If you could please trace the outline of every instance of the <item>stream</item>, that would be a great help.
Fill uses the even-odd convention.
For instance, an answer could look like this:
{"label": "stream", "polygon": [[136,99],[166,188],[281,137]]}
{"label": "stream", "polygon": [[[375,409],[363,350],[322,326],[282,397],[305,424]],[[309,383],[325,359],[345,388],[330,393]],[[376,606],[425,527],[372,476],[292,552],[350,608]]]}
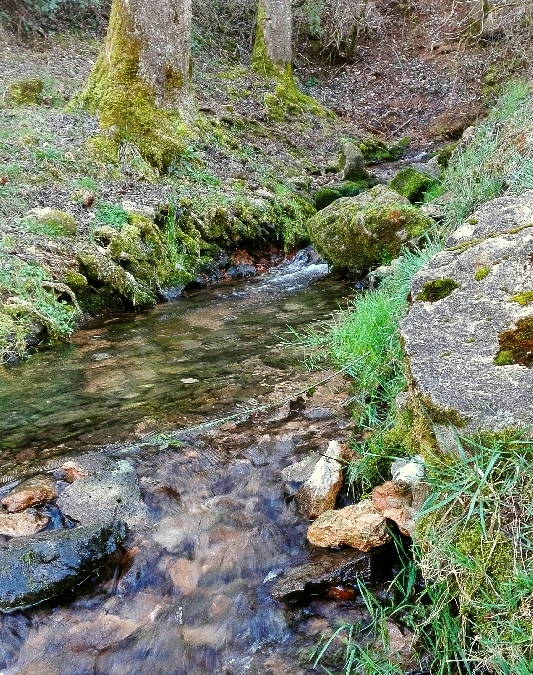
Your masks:
{"label": "stream", "polygon": [[[350,415],[339,404],[349,396],[349,384],[338,374],[309,397],[293,395],[332,373],[306,371],[299,350],[279,344],[290,336],[288,324],[298,330],[327,318],[354,293],[349,286],[327,278],[327,266],[314,263],[302,252],[295,260],[254,279],[215,286],[141,314],[115,316],[77,333],[71,342],[32,356],[25,366],[0,373],[0,476],[29,473],[52,459],[101,450],[113,458],[127,458],[135,468],[148,517],[131,530],[124,552],[114,555],[101,573],[70,593],[27,610],[0,615],[0,675],[301,675],[325,671],[309,655],[341,625],[364,621],[369,617],[357,588],[337,588],[289,606],[271,598],[271,583],[292,566],[322,559],[329,554],[311,549],[305,538],[307,526],[279,475],[283,468],[327,447],[329,439],[346,440],[352,426]],[[186,432],[188,428],[272,401],[287,401],[242,421],[228,421],[217,426]],[[177,448],[163,434],[183,429]],[[336,660],[323,663],[339,673]]]}

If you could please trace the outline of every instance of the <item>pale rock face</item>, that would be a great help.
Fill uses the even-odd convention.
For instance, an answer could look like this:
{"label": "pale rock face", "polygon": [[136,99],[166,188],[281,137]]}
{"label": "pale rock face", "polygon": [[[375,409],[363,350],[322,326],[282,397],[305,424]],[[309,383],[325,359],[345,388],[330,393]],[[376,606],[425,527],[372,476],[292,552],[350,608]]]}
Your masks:
{"label": "pale rock face", "polygon": [[[533,304],[531,300],[533,264],[533,190],[516,197],[502,197],[486,203],[452,234],[445,250],[435,255],[412,279],[411,292],[413,303],[400,328],[410,369],[410,392],[426,409],[439,429],[450,423],[461,426],[461,432],[492,431],[533,424],[533,372],[529,355],[533,346]],[[456,287],[441,298],[430,301],[423,299],[425,291],[438,280],[453,281]]]}
{"label": "pale rock face", "polygon": [[295,495],[295,499],[301,513],[310,519],[314,519],[325,511],[334,509],[336,498],[343,484],[343,460],[344,448],[338,441],[331,441],[325,454],[317,462],[312,473]]}
{"label": "pale rock face", "polygon": [[336,511],[327,511],[321,515],[317,519],[308,529],[307,538],[311,544],[321,547],[337,547],[345,545],[364,551],[369,551],[374,548],[385,544],[392,540],[388,530],[386,520],[373,506],[371,500],[364,500],[353,506],[349,506]]}

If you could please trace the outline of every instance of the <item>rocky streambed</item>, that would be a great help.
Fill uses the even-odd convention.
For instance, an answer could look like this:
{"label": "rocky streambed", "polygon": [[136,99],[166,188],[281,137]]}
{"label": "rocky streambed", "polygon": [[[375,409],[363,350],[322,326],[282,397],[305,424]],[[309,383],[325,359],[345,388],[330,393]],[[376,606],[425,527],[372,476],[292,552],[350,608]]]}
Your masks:
{"label": "rocky streambed", "polygon": [[[69,675],[145,673],[177,674],[304,673],[318,672],[309,654],[341,625],[370,620],[358,584],[365,583],[386,601],[386,587],[382,584],[396,564],[394,547],[386,546],[367,555],[357,550],[327,551],[306,544],[307,521],[293,499],[299,481],[281,477],[284,469],[314,455],[325,455],[331,441],[343,442],[351,432],[352,419],[340,403],[350,395],[341,373],[308,374],[293,350],[278,347],[288,324],[298,327],[326,318],[353,290],[324,278],[327,266],[302,257],[259,279],[217,287],[142,315],[113,320],[79,334],[72,345],[34,356],[26,369],[2,373],[2,514],[4,525],[26,519],[26,532],[3,529],[1,548],[0,670],[7,675],[38,673]],[[281,402],[268,410],[195,431],[173,432],[233,413],[259,408],[267,400]],[[328,379],[312,396],[300,395],[313,379]],[[333,666],[342,645],[340,639],[328,658]],[[351,504],[348,494],[336,498],[338,507]],[[399,632],[398,640],[408,645],[411,638]]]}

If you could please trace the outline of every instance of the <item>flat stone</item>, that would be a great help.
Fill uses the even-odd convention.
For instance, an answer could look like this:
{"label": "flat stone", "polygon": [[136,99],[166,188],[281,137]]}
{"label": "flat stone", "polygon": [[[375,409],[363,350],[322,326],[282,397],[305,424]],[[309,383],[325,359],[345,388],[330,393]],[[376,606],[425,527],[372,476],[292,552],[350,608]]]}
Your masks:
{"label": "flat stone", "polygon": [[[435,255],[412,279],[411,288],[412,305],[400,328],[410,369],[410,392],[425,408],[435,423],[445,428],[450,423],[461,428],[461,433],[479,431],[498,431],[511,427],[533,425],[533,372],[530,354],[533,343],[528,331],[533,321],[533,305],[528,294],[533,291],[533,190],[516,197],[502,197],[486,203],[452,234],[447,243],[447,249]],[[428,300],[428,290],[438,280],[450,280],[456,287],[439,299]],[[517,347],[509,351],[505,344],[516,339]]]}
{"label": "flat stone", "polygon": [[96,571],[126,538],[127,528],[125,522],[115,521],[107,524],[99,523],[94,525],[77,528],[51,531],[26,538],[14,539],[5,544],[0,544],[0,611],[9,611],[31,606],[58,595],[75,587]]}
{"label": "flat stone", "polygon": [[29,511],[12,514],[0,513],[0,535],[12,537],[22,537],[34,535],[44,529],[51,520],[48,516]]}
{"label": "flat stone", "polygon": [[53,502],[57,497],[56,481],[53,477],[45,475],[40,475],[23,482],[11,490],[6,497],[3,498],[1,502],[5,509],[10,513],[20,512],[32,506],[42,505],[49,502]]}
{"label": "flat stone", "polygon": [[351,549],[339,551],[318,551],[311,562],[290,569],[285,575],[277,579],[271,591],[271,596],[280,601],[298,601],[307,596],[323,594],[331,588],[340,585],[357,585],[358,581],[369,583],[378,576],[379,562],[378,553],[365,553]]}
{"label": "flat stone", "polygon": [[316,464],[311,475],[305,482],[295,495],[295,500],[302,515],[309,519],[314,519],[324,512],[334,508],[337,496],[343,484],[343,457],[344,447],[336,440],[330,442],[325,453]]}
{"label": "flat stone", "polygon": [[81,524],[89,524],[97,522],[115,520],[123,520],[130,526],[139,524],[146,519],[146,508],[142,500],[135,470],[131,463],[125,460],[119,460],[113,466],[113,470],[104,471],[98,474],[81,478],[66,487],[57,501],[57,505],[63,513]]}
{"label": "flat stone", "polygon": [[367,499],[362,501],[355,505],[334,511],[327,511],[319,516],[315,522],[308,529],[307,538],[311,544],[321,547],[339,547],[345,545],[364,551],[368,551],[374,548],[388,543],[391,539],[386,520],[373,506],[371,500]]}

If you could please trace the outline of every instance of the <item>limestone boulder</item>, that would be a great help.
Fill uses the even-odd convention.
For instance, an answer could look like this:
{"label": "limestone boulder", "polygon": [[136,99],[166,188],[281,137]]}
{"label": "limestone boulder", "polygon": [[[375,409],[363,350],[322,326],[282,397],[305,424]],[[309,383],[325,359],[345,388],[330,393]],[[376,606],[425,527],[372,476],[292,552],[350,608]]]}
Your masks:
{"label": "limestone boulder", "polygon": [[337,496],[343,484],[344,457],[347,449],[337,441],[331,441],[324,455],[318,460],[310,476],[295,494],[295,498],[300,512],[308,519],[316,519],[322,512],[334,509]]}
{"label": "limestone boulder", "polygon": [[327,511],[319,516],[308,529],[307,538],[311,544],[325,548],[331,547],[335,548],[346,545],[364,551],[369,551],[374,548],[388,543],[391,539],[386,520],[373,506],[371,500],[367,499],[362,501],[355,505],[338,510]]}
{"label": "limestone boulder", "polygon": [[311,218],[307,224],[310,237],[317,251],[334,267],[341,269],[357,270],[363,272],[380,263],[385,255],[397,258],[403,244],[418,239],[433,223],[432,219],[422,213],[404,197],[381,184],[357,196],[338,199]]}
{"label": "limestone boulder", "polygon": [[433,419],[439,439],[445,437],[441,431],[451,424],[460,427],[462,432],[493,431],[533,424],[533,257],[533,190],[519,196],[503,197],[487,202],[451,235],[444,250],[436,255],[413,277],[411,287],[412,305],[400,328],[410,369],[410,390]]}

